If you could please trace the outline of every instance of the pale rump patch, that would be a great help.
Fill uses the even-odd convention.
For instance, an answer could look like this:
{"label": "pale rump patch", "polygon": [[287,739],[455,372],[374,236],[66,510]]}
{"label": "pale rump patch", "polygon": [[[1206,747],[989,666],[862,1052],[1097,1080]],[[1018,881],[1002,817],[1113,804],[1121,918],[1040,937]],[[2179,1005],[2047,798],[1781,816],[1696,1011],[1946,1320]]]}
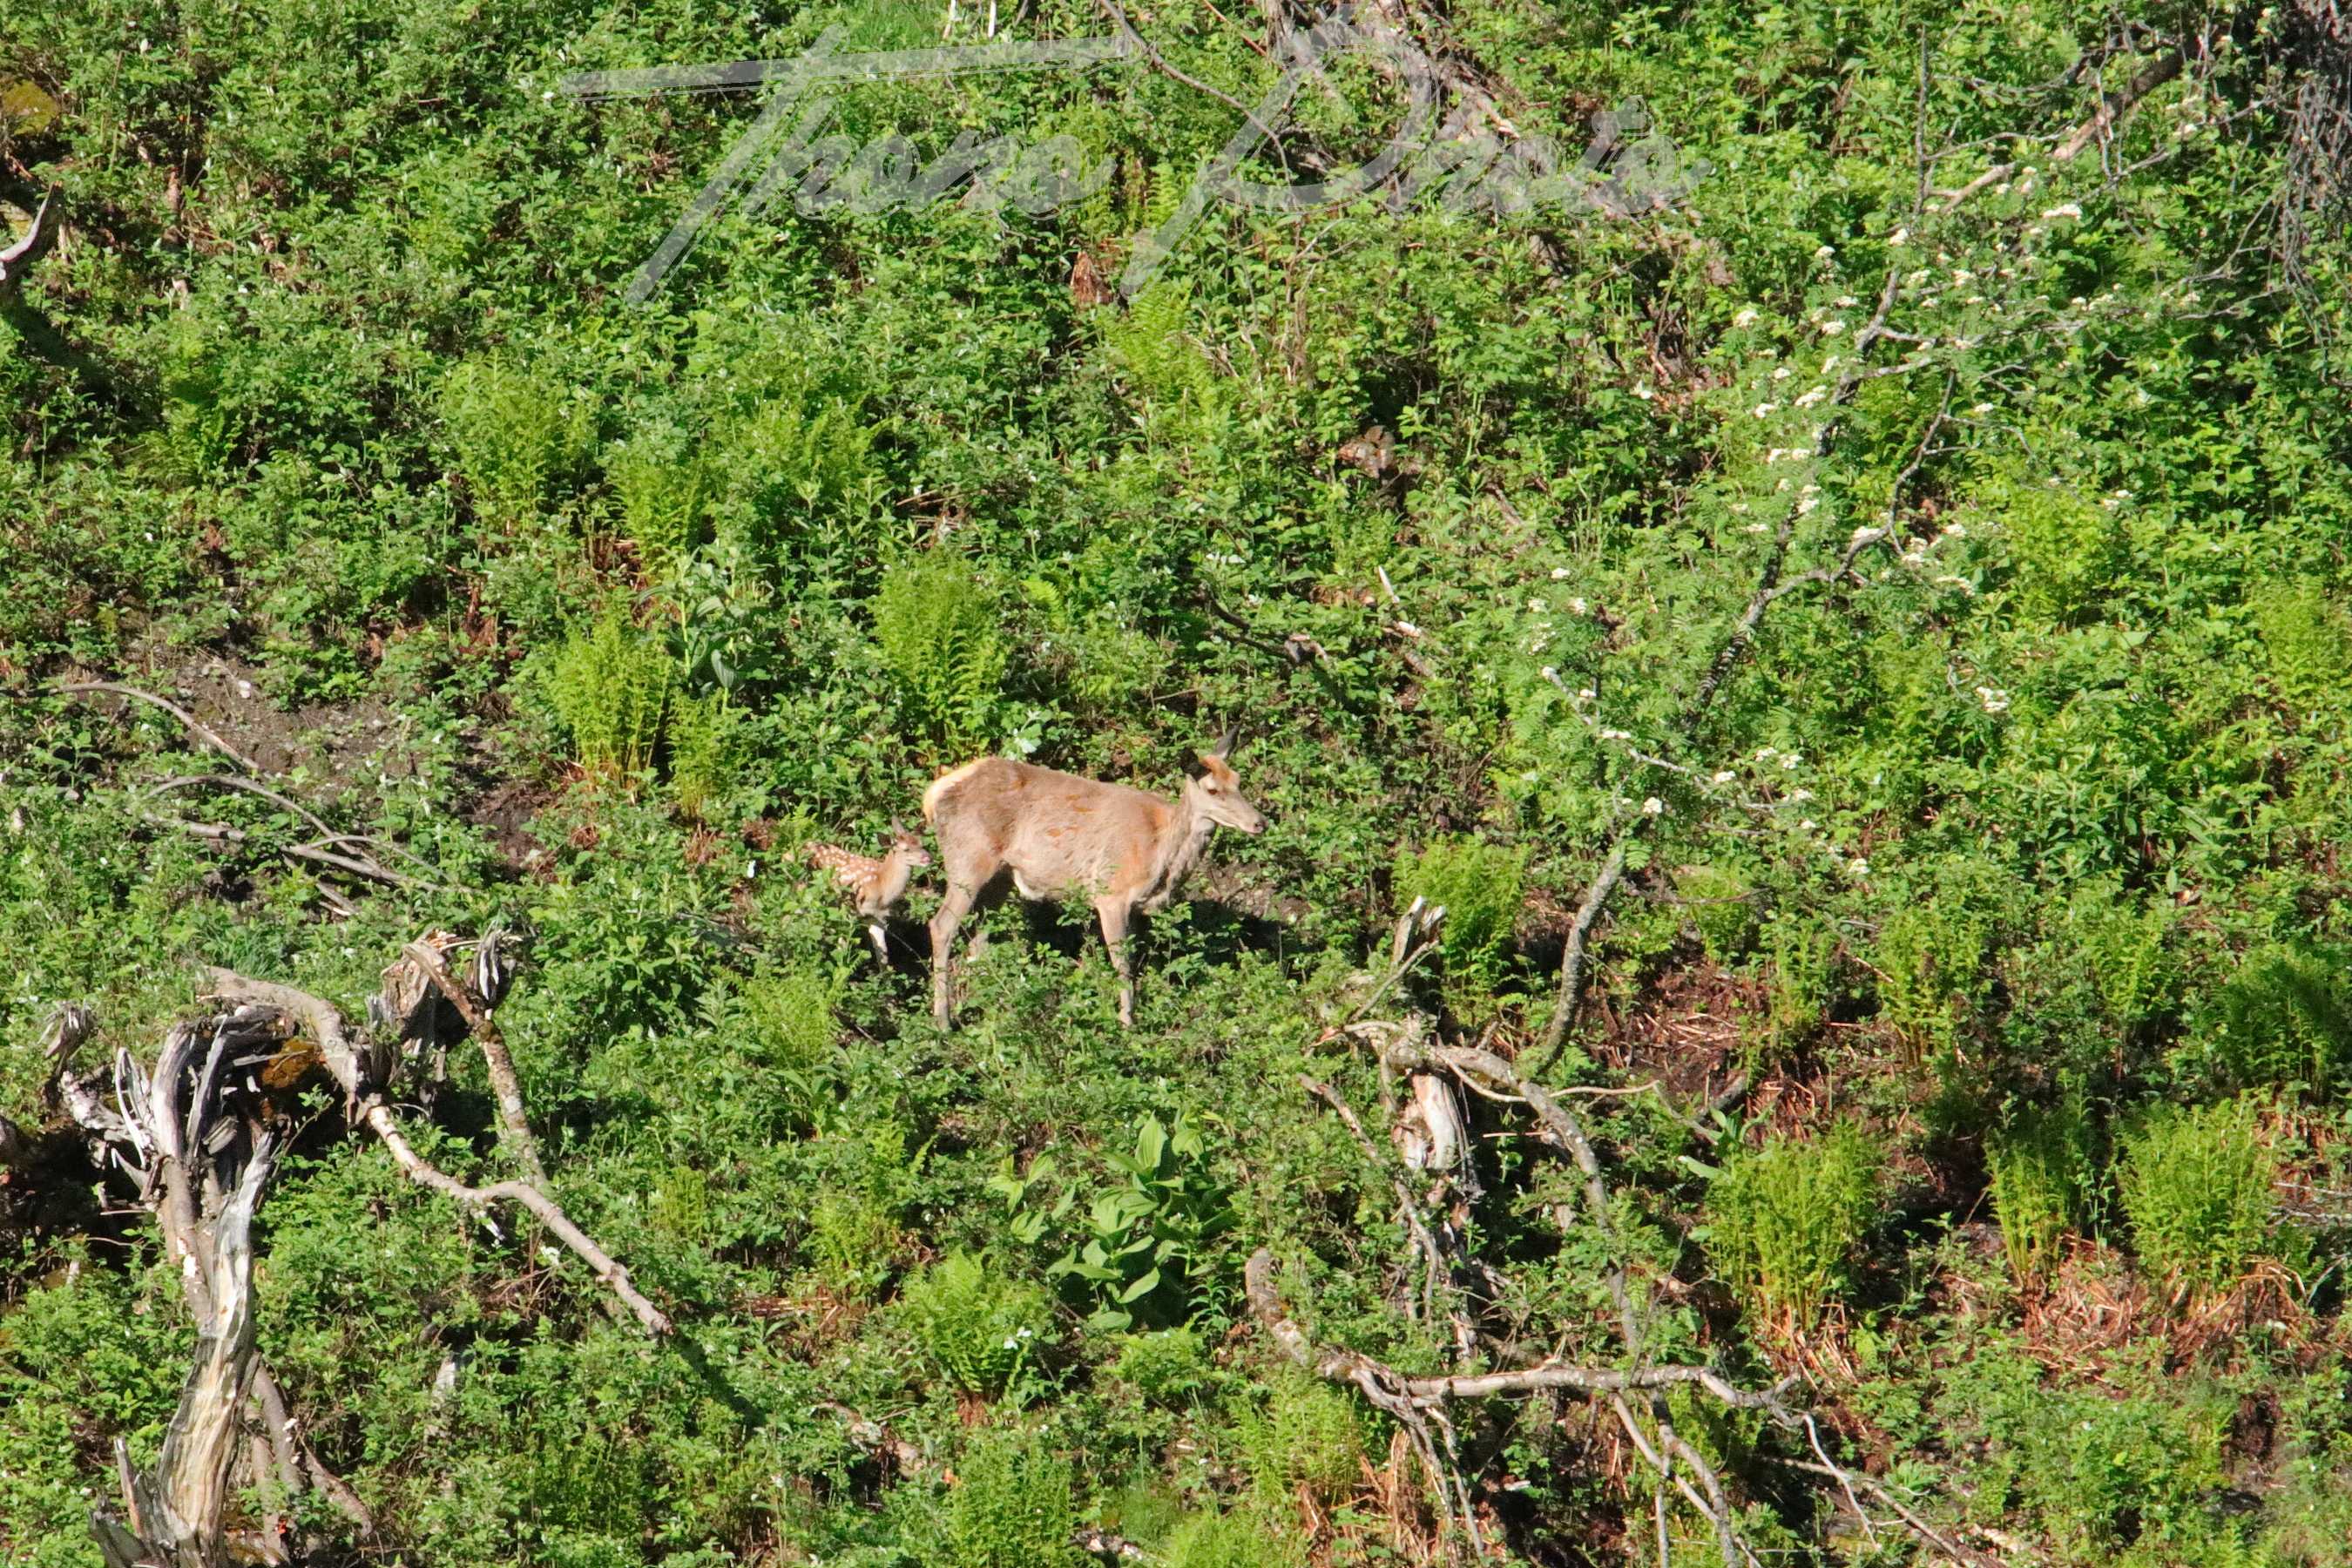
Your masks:
{"label": "pale rump patch", "polygon": [[946,793],[993,759],[982,758],[956,768],[938,777],[926,790],[921,799],[921,809],[927,821],[934,821],[938,803]]}

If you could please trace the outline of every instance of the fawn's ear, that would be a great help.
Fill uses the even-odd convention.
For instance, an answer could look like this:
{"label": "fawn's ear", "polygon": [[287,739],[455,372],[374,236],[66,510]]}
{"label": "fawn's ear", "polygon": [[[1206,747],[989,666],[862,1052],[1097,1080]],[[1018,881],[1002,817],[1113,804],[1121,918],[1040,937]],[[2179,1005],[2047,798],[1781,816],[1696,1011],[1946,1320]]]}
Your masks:
{"label": "fawn's ear", "polygon": [[1206,755],[1221,762],[1228,758],[1237,740],[1237,724],[1229,723],[1217,743]]}

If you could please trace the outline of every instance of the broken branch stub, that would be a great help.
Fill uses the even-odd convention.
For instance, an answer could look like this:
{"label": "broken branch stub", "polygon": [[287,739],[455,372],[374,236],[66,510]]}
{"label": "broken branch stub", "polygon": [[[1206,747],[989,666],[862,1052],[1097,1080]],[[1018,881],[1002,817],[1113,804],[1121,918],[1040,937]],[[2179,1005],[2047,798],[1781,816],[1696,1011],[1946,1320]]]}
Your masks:
{"label": "broken branch stub", "polygon": [[154,1215],[197,1328],[196,1352],[154,1468],[140,1471],[118,1441],[117,1457],[128,1520],[95,1513],[92,1529],[109,1568],[214,1568],[229,1561],[289,1562],[284,1519],[234,1520],[239,1489],[280,1478],[262,1474],[247,1409],[259,1362],[253,1337],[251,1224],[280,1144],[276,1112],[251,1080],[222,1070],[230,1054],[283,1039],[279,1020],[235,1013],[181,1023],[169,1032],[152,1073],[124,1051],[113,1058],[110,1094],[71,1069],[68,1033],[89,1031],[86,1011],[59,1028],[58,1095],[95,1141],[135,1176],[143,1205]]}

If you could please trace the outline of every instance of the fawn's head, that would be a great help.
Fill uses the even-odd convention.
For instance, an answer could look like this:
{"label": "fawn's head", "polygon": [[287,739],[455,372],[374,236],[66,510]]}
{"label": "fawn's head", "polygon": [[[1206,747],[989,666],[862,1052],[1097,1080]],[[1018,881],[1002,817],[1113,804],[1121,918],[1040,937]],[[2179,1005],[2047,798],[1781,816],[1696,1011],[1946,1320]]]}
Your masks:
{"label": "fawn's head", "polygon": [[931,858],[919,835],[908,829],[896,817],[890,823],[891,836],[890,853],[899,858],[903,864],[919,868],[930,867]]}

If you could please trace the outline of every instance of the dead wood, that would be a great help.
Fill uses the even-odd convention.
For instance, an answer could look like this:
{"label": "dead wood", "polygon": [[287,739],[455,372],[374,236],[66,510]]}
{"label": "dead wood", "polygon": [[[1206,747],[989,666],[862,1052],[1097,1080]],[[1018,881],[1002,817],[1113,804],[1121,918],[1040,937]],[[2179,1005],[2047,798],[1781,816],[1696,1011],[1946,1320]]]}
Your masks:
{"label": "dead wood", "polygon": [[[211,968],[212,999],[222,1007],[171,1027],[151,1069],[123,1048],[101,1069],[77,1071],[74,1058],[95,1026],[88,1008],[60,1007],[48,1027],[52,1098],[89,1141],[99,1166],[126,1172],[157,1226],[197,1331],[195,1356],[154,1467],[142,1471],[117,1443],[122,1512],[94,1514],[92,1529],[108,1568],[224,1568],[230,1563],[289,1563],[311,1552],[281,1516],[253,1517],[239,1494],[266,1483],[290,1496],[315,1489],[364,1532],[373,1529],[370,1510],[301,1437],[282,1389],[255,1348],[251,1226],[283,1141],[284,1112],[272,1097],[295,1086],[306,1062],[320,1065],[342,1089],[349,1125],[373,1132],[406,1175],[485,1218],[495,1204],[517,1204],[578,1257],[650,1332],[668,1333],[670,1321],[546,1191],[512,1066],[492,1016],[509,973],[505,937],[495,931],[472,943],[441,931],[407,945],[371,1002],[370,1016],[446,1047],[451,1030],[441,1003],[484,1045],[517,1159],[533,1176],[476,1187],[446,1173],[415,1151],[385,1097],[405,1054],[348,1025],[336,1007],[300,989]],[[32,1142],[14,1127],[0,1125],[0,1158]],[[451,973],[450,955],[470,948],[473,961],[465,979]]]}

